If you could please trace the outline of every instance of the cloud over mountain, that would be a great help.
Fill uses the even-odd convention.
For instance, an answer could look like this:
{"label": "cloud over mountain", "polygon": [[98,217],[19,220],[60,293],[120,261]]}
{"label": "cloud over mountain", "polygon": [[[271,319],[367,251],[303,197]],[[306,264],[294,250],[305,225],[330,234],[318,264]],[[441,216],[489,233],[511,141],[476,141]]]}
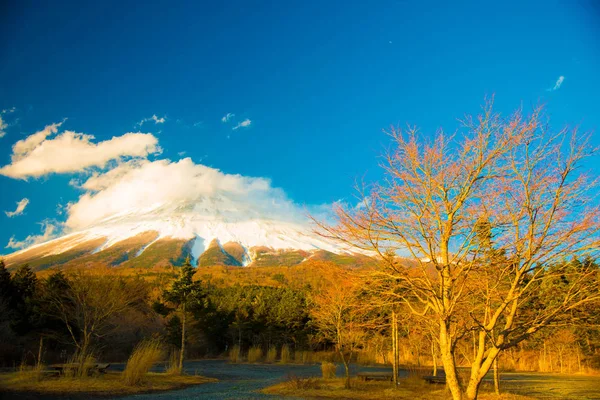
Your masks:
{"label": "cloud over mountain", "polygon": [[294,221],[304,214],[303,210],[288,199],[282,190],[271,186],[271,182],[267,179],[223,173],[217,169],[194,163],[189,157],[175,163],[168,160],[148,161],[133,161],[125,163],[105,173],[92,176],[80,187],[86,191],[68,210],[69,214],[66,227],[73,230],[78,230],[117,219],[137,219],[149,214],[154,218],[175,216],[186,213],[230,221],[250,220],[254,218],[270,218]]}

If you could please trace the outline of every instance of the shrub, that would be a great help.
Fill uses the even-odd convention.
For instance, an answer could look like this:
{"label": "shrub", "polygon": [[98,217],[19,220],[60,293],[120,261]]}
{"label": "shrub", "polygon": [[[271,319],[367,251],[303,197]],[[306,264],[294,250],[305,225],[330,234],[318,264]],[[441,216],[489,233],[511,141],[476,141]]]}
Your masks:
{"label": "shrub", "polygon": [[234,345],[229,352],[229,359],[231,363],[238,363],[242,361],[241,354],[241,350],[239,345]]}
{"label": "shrub", "polygon": [[138,344],[129,358],[122,376],[124,383],[131,386],[140,384],[145,376],[155,363],[161,360],[163,356],[161,345],[157,340],[150,340],[148,341],[144,341]]}
{"label": "shrub", "polygon": [[275,346],[270,346],[267,352],[266,358],[266,362],[272,363],[276,361],[277,355],[277,350]]}
{"label": "shrub", "polygon": [[323,361],[321,365],[321,369],[323,378],[326,379],[332,379],[336,377],[336,366],[334,363],[327,361]]}
{"label": "shrub", "polygon": [[290,349],[288,345],[286,344],[282,346],[281,351],[280,362],[286,364],[290,362],[291,358]]}
{"label": "shrub", "polygon": [[249,350],[248,352],[247,361],[251,363],[255,363],[260,361],[262,359],[263,353],[262,348],[259,346],[252,346]]}

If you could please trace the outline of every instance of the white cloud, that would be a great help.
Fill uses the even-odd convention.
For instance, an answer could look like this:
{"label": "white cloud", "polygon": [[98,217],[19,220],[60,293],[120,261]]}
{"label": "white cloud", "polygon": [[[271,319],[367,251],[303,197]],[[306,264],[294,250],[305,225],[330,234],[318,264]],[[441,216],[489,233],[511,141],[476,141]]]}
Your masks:
{"label": "white cloud", "polygon": [[220,119],[224,123],[228,122],[229,120],[235,116],[236,115],[232,113],[228,113]]}
{"label": "white cloud", "polygon": [[358,209],[368,208],[371,204],[372,200],[371,197],[367,196],[365,198],[356,204],[355,208]]}
{"label": "white cloud", "polygon": [[56,234],[56,230],[57,226],[47,221],[40,222],[43,232],[41,235],[31,235],[27,236],[24,240],[20,241],[15,240],[14,236],[10,238],[9,243],[4,247],[12,249],[19,249],[27,247],[47,241],[54,238]]}
{"label": "white cloud", "polygon": [[548,91],[555,91],[559,89],[562,85],[564,81],[565,77],[561,75],[557,80],[552,88],[548,89]]}
{"label": "white cloud", "polygon": [[13,154],[12,156],[13,162],[15,158],[20,159],[26,156],[30,152],[44,142],[49,135],[54,134],[58,132],[58,128],[65,122],[63,122],[47,125],[44,129],[33,134],[24,139],[17,142],[13,145]]}
{"label": "white cloud", "polygon": [[8,126],[4,120],[3,119],[1,115],[0,116],[0,138],[4,137],[6,135],[6,131],[5,130]]}
{"label": "white cloud", "polygon": [[240,175],[226,174],[216,169],[194,163],[189,157],[176,162],[161,160],[152,162],[144,160],[124,163],[106,173],[93,176],[82,185],[87,192],[80,197],[78,201],[69,207],[66,228],[70,230],[79,230],[113,220],[130,219],[134,221],[147,219],[173,218],[183,213],[190,213],[197,216],[207,216],[229,220],[251,220],[255,218],[272,218],[291,221],[303,217],[305,213],[301,208],[290,201],[282,190],[271,186],[270,180],[264,178],[246,177]]}
{"label": "white cloud", "polygon": [[70,131],[65,131],[52,139],[48,139],[49,136],[58,132],[62,122],[47,126],[42,130],[14,144],[10,164],[0,168],[0,174],[10,177],[24,179],[31,177],[38,177],[52,173],[68,173],[81,171],[93,167],[105,167],[110,160],[120,160],[127,157],[145,157],[149,154],[161,152],[157,138],[151,134],[139,133],[127,133],[102,142],[93,143],[94,136]]}
{"label": "white cloud", "polygon": [[155,124],[162,124],[166,122],[166,116],[160,117],[162,118],[157,117],[155,114],[151,116],[152,117],[142,119],[141,121],[136,124],[137,127],[141,127],[144,123],[152,121],[154,121]]}
{"label": "white cloud", "polygon": [[24,198],[18,202],[15,211],[5,211],[5,214],[10,218],[20,215],[23,213],[26,207],[29,203],[29,199],[25,198]]}
{"label": "white cloud", "polygon": [[6,135],[6,131],[5,130],[8,126],[8,125],[5,120],[4,121],[2,115],[15,112],[16,109],[17,108],[13,107],[9,109],[5,109],[0,112],[0,138],[2,138]]}
{"label": "white cloud", "polygon": [[242,127],[247,127],[251,125],[251,120],[249,119],[245,119],[245,120],[239,123],[234,127],[231,129],[236,130]]}

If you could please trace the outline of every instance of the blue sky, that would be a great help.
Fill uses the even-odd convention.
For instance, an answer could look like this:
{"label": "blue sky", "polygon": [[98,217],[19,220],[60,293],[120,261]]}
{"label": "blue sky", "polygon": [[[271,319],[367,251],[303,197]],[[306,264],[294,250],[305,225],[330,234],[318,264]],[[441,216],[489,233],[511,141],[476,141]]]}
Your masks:
{"label": "blue sky", "polygon": [[[497,110],[504,112],[545,102],[553,125],[580,124],[584,129],[597,130],[600,124],[600,6],[592,0],[572,1],[544,1],[460,2],[314,2],[149,2],[96,2],[82,6],[79,2],[54,4],[18,2],[0,5],[0,106],[4,136],[0,138],[0,167],[10,164],[13,144],[52,124],[66,120],[60,128],[95,136],[94,144],[135,131],[154,134],[163,153],[149,151],[150,160],[191,158],[193,162],[216,168],[227,174],[267,178],[297,204],[317,205],[352,198],[354,180],[378,178],[378,156],[389,140],[381,131],[391,125],[411,123],[432,134],[439,125],[453,131],[463,113],[476,113],[485,96],[495,94]],[[21,214],[10,217],[1,212],[0,253],[13,251],[4,247],[12,236],[17,241],[44,231],[43,220],[59,227],[66,218],[64,207],[84,194],[71,180],[85,180],[92,172],[50,173],[22,180],[0,175],[0,210],[14,212],[20,199],[30,200]],[[229,113],[235,114],[225,123],[221,119]]]}

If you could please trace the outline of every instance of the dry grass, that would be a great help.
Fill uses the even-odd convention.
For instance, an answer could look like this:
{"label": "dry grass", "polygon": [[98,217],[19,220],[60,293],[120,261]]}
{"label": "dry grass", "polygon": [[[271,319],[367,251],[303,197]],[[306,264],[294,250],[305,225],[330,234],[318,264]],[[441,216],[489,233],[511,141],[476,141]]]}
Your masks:
{"label": "dry grass", "polygon": [[321,364],[321,370],[323,379],[334,379],[336,376],[336,365],[333,363],[327,361],[323,361]]}
{"label": "dry grass", "polygon": [[234,345],[230,350],[228,354],[229,360],[232,363],[237,363],[242,362],[241,348],[238,345]]}
{"label": "dry grass", "polygon": [[164,357],[164,352],[160,343],[154,340],[150,340],[148,341],[144,341],[138,344],[129,358],[122,376],[123,382],[127,385],[133,386],[136,385],[140,385],[151,368]]}
{"label": "dry grass", "polygon": [[[402,379],[399,387],[394,389],[390,382],[364,382],[353,378],[350,390],[345,388],[343,378],[329,379],[303,378],[305,379],[290,378],[286,381],[269,387],[262,390],[263,393],[273,395],[312,398],[329,398],[369,400],[393,399],[430,400],[447,400],[451,397],[443,385],[430,385],[417,376]],[[499,395],[481,390],[478,400],[532,400],[540,398],[536,396],[528,396],[506,393]],[[562,396],[556,396],[551,398],[564,398],[574,399],[574,397]],[[587,397],[576,397],[582,399]]]}
{"label": "dry grass", "polygon": [[63,374],[67,377],[71,378],[84,377],[88,377],[91,367],[96,363],[96,358],[92,354],[88,354],[84,355],[79,353],[76,353],[68,359],[66,364],[72,367],[63,369]]}
{"label": "dry grass", "polygon": [[29,378],[18,373],[10,373],[0,374],[0,387],[6,392],[14,393],[18,392],[46,394],[59,396],[70,395],[77,395],[81,396],[88,395],[124,395],[147,392],[171,390],[204,383],[217,381],[213,379],[199,376],[185,376],[169,375],[162,373],[148,373],[142,384],[134,386],[128,385],[123,381],[121,373],[110,372],[98,377],[75,377],[45,378],[40,381],[34,381]]}
{"label": "dry grass", "polygon": [[307,351],[299,351],[297,350],[294,355],[294,362],[297,364],[306,364],[311,362],[311,353],[313,352]]}
{"label": "dry grass", "polygon": [[286,364],[290,363],[291,359],[291,354],[289,346],[286,344],[282,346],[281,351],[280,359],[280,363],[285,364]]}
{"label": "dry grass", "polygon": [[253,346],[248,350],[247,361],[250,363],[255,363],[260,362],[263,356],[263,352],[261,347],[259,346]]}
{"label": "dry grass", "polygon": [[182,372],[179,366],[179,356],[178,352],[174,351],[173,350],[170,354],[167,364],[166,370],[165,372],[170,375],[181,375]]}
{"label": "dry grass", "polygon": [[395,390],[389,382],[364,382],[356,380],[352,380],[351,389],[344,388],[345,379],[341,378],[331,379],[317,379],[313,378],[310,383],[309,387],[301,388],[295,381],[289,380],[262,390],[263,393],[274,395],[313,398],[367,399],[371,400],[378,399],[399,399],[428,400],[446,400],[446,394],[445,390],[438,387],[427,387],[409,388],[406,384]]}
{"label": "dry grass", "polygon": [[22,363],[17,371],[17,375],[22,379],[37,382],[41,381],[43,378],[43,372],[44,368],[43,364],[37,364],[34,366],[27,366],[26,364]]}
{"label": "dry grass", "polygon": [[277,350],[275,346],[270,346],[267,352],[265,361],[269,363],[273,363],[276,361],[277,357]]}

